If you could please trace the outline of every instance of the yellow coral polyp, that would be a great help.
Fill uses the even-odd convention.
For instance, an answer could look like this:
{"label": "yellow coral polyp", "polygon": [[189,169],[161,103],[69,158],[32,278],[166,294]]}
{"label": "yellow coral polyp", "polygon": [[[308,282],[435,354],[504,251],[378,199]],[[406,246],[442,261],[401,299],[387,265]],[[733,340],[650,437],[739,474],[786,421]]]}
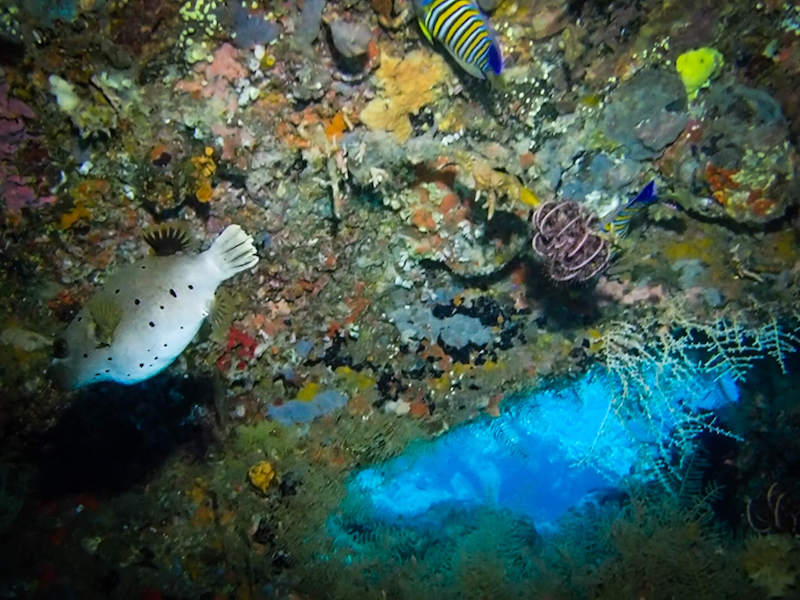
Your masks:
{"label": "yellow coral polyp", "polygon": [[275,65],[276,59],[273,55],[269,54],[265,54],[262,58],[259,65],[262,70],[270,69]]}
{"label": "yellow coral polyp", "polygon": [[363,390],[371,388],[376,384],[376,380],[368,375],[357,371],[353,371],[350,367],[342,366],[335,370],[336,374],[342,376],[350,383],[354,384],[359,390]]}
{"label": "yellow coral polyp", "polygon": [[204,177],[211,177],[216,171],[216,165],[211,154],[207,154],[210,148],[206,148],[206,155],[192,157],[191,161],[196,171]]}
{"label": "yellow coral polyp", "polygon": [[210,182],[206,181],[201,181],[196,190],[195,195],[198,201],[202,203],[207,203],[212,199],[213,193],[213,189]]}
{"label": "yellow coral polyp", "polygon": [[68,229],[82,218],[89,219],[90,217],[90,212],[86,207],[80,204],[76,204],[72,210],[61,215],[60,222],[60,228],[64,230]]}
{"label": "yellow coral polyp", "polygon": [[213,193],[213,189],[209,181],[203,179],[198,185],[195,191],[195,196],[198,201],[202,203],[208,203],[212,199]]}
{"label": "yellow coral polyp", "polygon": [[213,155],[214,151],[212,147],[206,146],[203,151],[202,155],[192,157],[191,162],[194,168],[195,172],[194,176],[196,181],[195,196],[199,202],[206,203],[212,199],[213,191],[211,180],[216,171],[217,166],[213,159]]}
{"label": "yellow coral polyp", "polygon": [[269,461],[264,460],[252,465],[248,471],[248,478],[251,484],[252,485],[263,493],[265,493],[276,476],[275,470],[274,469]]}
{"label": "yellow coral polyp", "polygon": [[723,55],[714,48],[702,47],[682,54],[676,59],[675,66],[682,80],[690,100],[695,100],[698,90],[709,85],[711,80],[718,75],[724,63]]}
{"label": "yellow coral polyp", "polygon": [[296,396],[296,400],[303,402],[309,402],[313,400],[319,390],[319,384],[315,382],[309,382],[304,385],[298,392]]}

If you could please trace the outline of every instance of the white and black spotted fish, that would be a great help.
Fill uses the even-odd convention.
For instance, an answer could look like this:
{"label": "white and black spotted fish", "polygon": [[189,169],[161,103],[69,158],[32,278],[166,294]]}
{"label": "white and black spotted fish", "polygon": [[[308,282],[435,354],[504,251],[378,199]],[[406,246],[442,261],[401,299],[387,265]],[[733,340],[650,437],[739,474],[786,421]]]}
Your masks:
{"label": "white and black spotted fish", "polygon": [[125,384],[134,384],[154,376],[172,363],[192,340],[212,308],[215,292],[220,283],[238,273],[254,266],[258,261],[252,238],[237,225],[231,225],[224,230],[206,251],[192,255],[151,256],[121,268],[112,274],[75,317],[56,344],[56,358],[53,362],[53,374],[65,387],[76,388],[100,381],[111,380]]}

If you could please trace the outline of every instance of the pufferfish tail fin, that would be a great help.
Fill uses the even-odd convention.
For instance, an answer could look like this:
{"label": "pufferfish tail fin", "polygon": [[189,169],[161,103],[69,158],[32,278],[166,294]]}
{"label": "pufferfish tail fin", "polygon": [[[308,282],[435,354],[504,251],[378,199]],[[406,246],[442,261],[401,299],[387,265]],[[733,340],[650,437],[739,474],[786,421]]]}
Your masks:
{"label": "pufferfish tail fin", "polygon": [[259,260],[253,242],[253,238],[246,233],[240,226],[235,224],[229,226],[221,233],[204,254],[212,267],[218,272],[220,280],[225,280],[240,272],[255,266]]}

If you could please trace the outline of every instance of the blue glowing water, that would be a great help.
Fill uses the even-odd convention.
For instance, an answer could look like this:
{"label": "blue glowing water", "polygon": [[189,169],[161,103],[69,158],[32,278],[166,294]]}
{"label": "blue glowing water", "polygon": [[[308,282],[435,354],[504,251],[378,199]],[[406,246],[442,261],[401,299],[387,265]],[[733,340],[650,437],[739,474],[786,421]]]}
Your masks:
{"label": "blue glowing water", "polygon": [[[484,507],[509,511],[531,519],[541,533],[555,528],[557,520],[571,508],[620,486],[624,478],[648,479],[657,448],[669,447],[670,438],[688,415],[715,410],[738,399],[738,388],[730,378],[713,379],[699,372],[690,380],[665,377],[663,372],[646,373],[643,380],[654,385],[658,376],[658,402],[653,396],[652,405],[637,418],[629,411],[621,418],[611,402],[622,393],[620,380],[595,367],[579,378],[557,388],[541,390],[508,402],[510,406],[498,418],[483,417],[442,435],[433,441],[413,445],[403,454],[387,462],[360,470],[349,483],[348,498],[359,505],[363,518],[404,525],[440,527],[442,516],[451,509],[462,510]],[[365,504],[371,514],[363,514]]]}

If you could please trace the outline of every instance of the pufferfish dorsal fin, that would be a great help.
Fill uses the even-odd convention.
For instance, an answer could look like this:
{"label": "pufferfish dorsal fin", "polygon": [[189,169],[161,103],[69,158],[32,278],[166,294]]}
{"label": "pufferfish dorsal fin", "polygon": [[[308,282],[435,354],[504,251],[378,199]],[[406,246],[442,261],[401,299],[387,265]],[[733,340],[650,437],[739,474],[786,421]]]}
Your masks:
{"label": "pufferfish dorsal fin", "polygon": [[185,228],[181,224],[167,223],[154,226],[147,229],[142,236],[144,240],[152,249],[155,255],[160,256],[168,256],[186,249],[190,243],[190,238]]}
{"label": "pufferfish dorsal fin", "polygon": [[91,319],[91,326],[94,337],[98,344],[98,347],[108,346],[112,345],[114,332],[122,318],[122,308],[112,299],[103,295],[97,295],[90,299],[86,306]]}

